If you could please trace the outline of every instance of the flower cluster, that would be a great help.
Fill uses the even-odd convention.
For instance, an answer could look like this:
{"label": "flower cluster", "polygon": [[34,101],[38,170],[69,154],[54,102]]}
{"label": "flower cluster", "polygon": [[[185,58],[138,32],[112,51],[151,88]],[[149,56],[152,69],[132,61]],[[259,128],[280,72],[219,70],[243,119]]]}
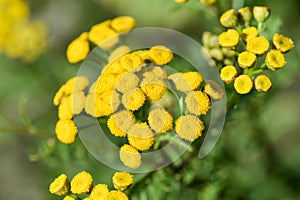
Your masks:
{"label": "flower cluster", "polygon": [[36,21],[30,21],[29,18],[30,13],[28,4],[23,0],[0,0],[0,27],[1,25],[0,34],[0,52],[5,54],[11,58],[21,58],[26,61],[32,61],[39,57],[41,53],[45,51],[48,45],[47,40],[47,28],[44,22],[38,20]]}
{"label": "flower cluster", "polygon": [[203,34],[203,41],[205,49],[208,50],[209,55],[213,58],[220,70],[221,79],[228,84],[232,83],[237,93],[242,94],[246,94],[250,92],[254,86],[258,92],[265,92],[269,90],[272,85],[270,78],[266,74],[262,74],[265,70],[269,70],[273,71],[281,68],[286,64],[286,60],[284,54],[294,47],[293,41],[289,38],[279,33],[274,34],[271,43],[264,35],[263,29],[265,25],[264,23],[270,15],[270,11],[267,7],[257,6],[252,10],[248,7],[243,7],[237,11],[231,9],[222,14],[220,18],[220,23],[228,29],[217,36],[207,33]]}
{"label": "flower cluster", "polygon": [[126,190],[133,182],[133,176],[126,172],[117,172],[113,175],[112,180],[115,190],[110,190],[106,184],[99,184],[93,185],[93,179],[91,174],[85,171],[82,171],[74,176],[70,182],[65,174],[60,175],[50,184],[49,189],[50,193],[60,196],[64,196],[64,200],[72,200],[85,198],[82,200],[112,200],[116,199],[123,200],[129,200],[126,194],[121,191]]}

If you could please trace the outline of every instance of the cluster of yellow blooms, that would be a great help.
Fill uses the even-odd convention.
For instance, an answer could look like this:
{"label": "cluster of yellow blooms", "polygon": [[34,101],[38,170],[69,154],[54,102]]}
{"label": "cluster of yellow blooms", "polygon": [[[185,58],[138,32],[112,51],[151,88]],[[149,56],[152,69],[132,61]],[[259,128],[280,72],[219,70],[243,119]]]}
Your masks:
{"label": "cluster of yellow blooms", "polygon": [[[204,83],[202,76],[199,72],[189,72],[168,74],[164,66],[172,61],[174,56],[171,50],[164,46],[157,45],[147,49],[130,51],[130,47],[124,45],[116,47],[110,51],[110,55],[107,59],[107,64],[103,69],[99,77],[87,88],[89,81],[86,77],[81,76],[73,77],[68,81],[59,89],[54,98],[54,105],[58,106],[58,114],[59,120],[56,125],[56,134],[59,141],[68,144],[74,142],[78,131],[75,124],[72,119],[74,115],[80,114],[83,110],[88,114],[96,118],[108,116],[107,125],[111,133],[117,137],[127,137],[128,143],[123,145],[120,149],[119,156],[124,165],[131,168],[138,168],[141,164],[141,152],[148,150],[153,146],[156,136],[174,130],[182,138],[191,142],[200,137],[204,128],[204,124],[199,118],[200,115],[206,115],[211,106],[210,97],[215,99],[222,98],[214,89],[213,84]],[[143,109],[146,102],[152,104],[156,103],[169,93],[168,86],[181,93],[184,100],[184,104],[187,109],[174,123],[174,117],[167,109],[162,106],[149,110],[145,110],[148,114],[147,120],[136,118],[136,113]],[[95,25],[89,33],[84,33],[70,44],[67,53],[68,60],[72,63],[77,62],[85,58],[89,50],[82,44],[87,43],[87,38],[91,41],[94,36]],[[101,35],[101,29],[104,35],[100,41],[103,41],[108,38],[107,29],[120,31],[129,30],[135,23],[132,18],[123,16],[102,23],[95,27],[102,27],[96,33]],[[115,38],[108,43],[103,47],[103,43],[97,42],[100,47],[107,49],[117,44]]]}
{"label": "cluster of yellow blooms", "polygon": [[261,73],[265,70],[269,69],[272,71],[282,68],[286,63],[284,54],[294,47],[293,41],[289,38],[281,34],[277,33],[272,38],[273,47],[263,34],[262,28],[270,13],[268,7],[255,6],[252,11],[249,7],[243,7],[236,12],[233,8],[222,14],[220,18],[220,23],[228,29],[217,36],[212,36],[207,33],[204,36],[204,46],[215,61],[221,61],[221,65],[217,66],[220,68],[221,79],[228,84],[233,83],[236,92],[240,94],[246,94],[250,92],[254,85],[256,90],[259,92],[265,92],[269,90],[272,85],[272,83],[268,76]]}
{"label": "cluster of yellow blooms", "polygon": [[74,200],[79,199],[88,200],[116,200],[114,199],[123,200],[128,200],[127,195],[122,191],[128,188],[133,182],[133,176],[126,172],[117,172],[113,174],[112,180],[115,190],[109,190],[108,185],[104,184],[99,184],[93,185],[93,179],[91,174],[85,171],[82,171],[74,176],[70,182],[65,174],[60,175],[50,184],[49,189],[50,193],[60,196],[64,196],[64,200]]}
{"label": "cluster of yellow blooms", "polygon": [[29,15],[30,13],[28,4],[23,0],[0,0],[0,53],[5,53],[8,57],[13,58],[21,58],[27,61],[32,61],[39,57],[40,54],[45,51],[48,45],[46,35],[47,37],[47,29],[45,24],[41,21],[29,21]]}

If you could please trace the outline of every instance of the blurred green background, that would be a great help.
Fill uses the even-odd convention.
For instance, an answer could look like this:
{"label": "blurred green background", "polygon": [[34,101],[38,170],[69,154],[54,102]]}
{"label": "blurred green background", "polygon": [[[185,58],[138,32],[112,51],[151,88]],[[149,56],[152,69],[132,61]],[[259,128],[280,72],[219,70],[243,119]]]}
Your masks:
{"label": "blurred green background", "polygon": [[[254,0],[245,2],[246,5],[265,5],[271,8],[271,17],[280,17],[282,21],[280,32],[293,38],[296,47],[286,55],[288,64],[282,69],[272,74],[273,86],[272,90],[264,95],[254,95],[245,105],[241,105],[229,118],[219,141],[211,154],[203,159],[193,160],[191,164],[184,169],[179,177],[174,177],[166,172],[158,172],[152,182],[142,190],[136,191],[134,199],[300,199],[300,105],[300,70],[299,66],[300,50],[300,28],[299,24],[300,14],[300,4],[299,0],[279,1]],[[165,27],[180,31],[200,41],[202,32],[207,31],[217,32],[220,28],[217,18],[213,16],[213,8],[202,5],[196,0],[191,0],[187,4],[179,5],[170,0],[153,0],[149,1],[133,0],[65,0],[61,1],[55,0],[28,0],[31,10],[31,18],[43,19],[49,27],[50,48],[36,61],[32,63],[26,63],[20,60],[12,60],[0,54],[0,112],[15,123],[23,124],[19,114],[19,108],[20,100],[27,99],[26,109],[29,116],[35,126],[54,135],[54,129],[57,118],[57,111],[51,102],[57,89],[69,78],[75,75],[80,64],[70,66],[65,57],[66,46],[82,32],[88,30],[93,25],[107,19],[122,15],[131,15],[137,20],[137,27],[151,26],[156,27]],[[92,158],[77,141],[72,145],[55,144],[55,148],[46,148],[48,140],[41,137],[35,137],[20,133],[13,134],[3,129],[0,134],[0,199],[21,200],[42,199],[62,199],[48,194],[48,185],[59,173],[65,173],[72,177],[76,172],[87,170],[93,174],[95,182],[111,184],[111,178],[113,171]],[[7,123],[1,119],[0,126],[6,127]],[[227,2],[224,8],[229,8],[231,1]],[[243,1],[235,1],[235,4],[243,4]]]}

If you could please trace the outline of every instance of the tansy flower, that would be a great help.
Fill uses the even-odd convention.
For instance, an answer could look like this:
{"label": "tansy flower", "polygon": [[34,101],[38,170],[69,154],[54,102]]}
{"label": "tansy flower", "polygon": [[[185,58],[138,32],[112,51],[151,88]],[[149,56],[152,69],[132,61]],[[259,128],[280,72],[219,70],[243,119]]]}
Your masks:
{"label": "tansy flower", "polygon": [[65,94],[65,89],[63,84],[56,93],[53,99],[53,104],[56,106],[58,106],[60,103]]}
{"label": "tansy flower", "polygon": [[92,175],[87,172],[83,171],[75,175],[71,181],[71,192],[75,194],[85,194],[89,192],[92,186]]}
{"label": "tansy flower", "polygon": [[268,53],[266,57],[266,63],[268,68],[272,70],[274,70],[282,68],[286,63],[285,57],[284,56],[281,52],[280,50],[272,50],[269,52]]}
{"label": "tansy flower", "polygon": [[122,137],[127,135],[127,133],[132,126],[134,125],[135,119],[133,113],[127,110],[122,110],[115,113],[110,116],[107,122],[107,124],[112,134],[116,136]]}
{"label": "tansy flower", "polygon": [[104,200],[107,195],[109,192],[108,186],[105,184],[98,184],[96,185],[95,185],[91,191],[90,196],[91,199],[94,200]]}
{"label": "tansy flower", "polygon": [[123,94],[122,98],[122,102],[125,107],[126,108],[133,111],[137,110],[142,107],[146,99],[146,98],[143,92],[140,88],[136,88],[134,89],[129,91]]}
{"label": "tansy flower", "polygon": [[69,120],[73,118],[72,107],[72,100],[70,96],[70,95],[68,96],[63,98],[61,101],[60,105],[58,107],[58,118],[62,120]]}
{"label": "tansy flower", "polygon": [[224,82],[229,83],[233,82],[235,78],[237,75],[237,71],[235,67],[231,65],[230,65],[223,67],[221,70],[221,75],[220,73],[221,78]]}
{"label": "tansy flower", "polygon": [[67,54],[67,58],[70,63],[76,63],[85,59],[87,56],[89,52],[89,43],[87,39],[88,38],[88,34],[89,33],[85,32],[80,35],[80,36],[70,43],[67,49],[66,56]]}
{"label": "tansy flower", "polygon": [[268,49],[269,47],[269,43],[267,39],[263,36],[259,36],[249,40],[247,44],[247,49],[248,51],[253,53],[256,54],[261,55],[265,53]]}
{"label": "tansy flower", "polygon": [[[122,75],[117,75],[105,73],[98,77],[97,82],[93,92],[95,93],[99,93],[100,94],[106,92],[110,92],[115,89],[116,85],[117,84],[119,80]],[[92,93],[91,90],[90,88],[90,93]]]}
{"label": "tansy flower", "polygon": [[279,35],[278,33],[273,36],[273,43],[276,48],[277,49],[281,51],[282,52],[286,52],[290,50],[294,47],[294,44],[291,38],[285,37],[284,35],[280,34]]}
{"label": "tansy flower", "polygon": [[180,137],[184,139],[192,142],[200,136],[202,135],[202,131],[204,130],[204,126],[202,121],[195,116],[191,115],[186,115],[180,117],[176,120],[175,127],[176,132]]}
{"label": "tansy flower", "polygon": [[88,197],[87,197],[82,200],[94,200],[92,198]]}
{"label": "tansy flower", "polygon": [[238,56],[238,63],[241,68],[247,68],[251,67],[255,64],[256,60],[256,55],[254,53],[245,51],[245,52],[240,53]]}
{"label": "tansy flower", "polygon": [[237,92],[237,93],[242,94],[246,94],[250,92],[253,86],[253,82],[250,76],[246,75],[241,75],[236,78],[234,83],[234,87]]}
{"label": "tansy flower", "polygon": [[209,49],[209,54],[210,56],[218,61],[222,61],[224,58],[224,56],[221,49],[215,48],[210,50]]}
{"label": "tansy flower", "polygon": [[133,54],[127,54],[123,55],[120,59],[120,65],[126,69],[127,71],[131,71],[136,72],[141,70],[142,66],[144,63],[142,59],[137,55]]}
{"label": "tansy flower", "polygon": [[56,124],[55,130],[57,138],[60,142],[67,144],[70,144],[74,142],[78,131],[76,126],[74,122],[71,120],[58,120],[58,122]]}
{"label": "tansy flower", "polygon": [[239,43],[239,34],[236,30],[232,29],[229,29],[225,32],[221,33],[218,37],[218,42],[220,46],[229,48],[234,47]]}
{"label": "tansy flower", "polygon": [[139,151],[130,145],[126,144],[120,148],[120,159],[125,166],[129,167],[134,169],[139,167],[141,164],[141,154],[138,152]]}
{"label": "tansy flower", "polygon": [[149,113],[148,120],[149,125],[155,132],[160,133],[164,133],[169,130],[172,129],[173,126],[172,121],[173,123],[173,118],[171,114],[167,111],[165,109],[159,108],[158,109],[154,109]]}
{"label": "tansy flower", "polygon": [[231,27],[235,27],[237,24],[237,17],[235,12],[234,9],[231,9],[222,14],[220,18],[220,22],[223,26],[228,28]]}
{"label": "tansy flower", "polygon": [[84,76],[77,76],[68,80],[63,87],[64,87],[64,94],[66,95],[71,94],[77,91],[83,91],[89,83],[89,80]]}
{"label": "tansy flower", "polygon": [[138,123],[140,124],[135,124],[129,131],[127,135],[128,137],[129,144],[137,149],[142,151],[147,150],[153,145],[154,141],[154,135],[149,127],[146,123]]}
{"label": "tansy flower", "polygon": [[109,192],[107,196],[106,196],[104,200],[128,200],[128,198],[126,194],[120,191],[113,190]]}
{"label": "tansy flower", "polygon": [[186,92],[197,89],[200,85],[203,80],[203,79],[200,73],[196,72],[187,72],[185,73],[175,73],[169,76],[168,78],[172,80],[175,84],[177,90],[181,91]]}
{"label": "tansy flower", "polygon": [[258,31],[256,27],[246,27],[248,28],[244,28],[242,31],[241,38],[246,42],[247,42],[252,39],[258,36]]}
{"label": "tansy flower", "polygon": [[270,14],[269,8],[262,6],[255,6],[253,9],[253,14],[256,21],[260,23],[264,22],[269,16]]}
{"label": "tansy flower", "polygon": [[64,174],[62,174],[59,176],[50,184],[49,189],[50,193],[55,194],[60,196],[65,195],[68,193],[69,189],[69,183],[67,179],[67,176]]}
{"label": "tansy flower", "polygon": [[147,61],[150,60],[149,50],[138,50],[130,53],[133,55],[136,55],[140,57],[143,61]]}
{"label": "tansy flower", "polygon": [[207,95],[207,94],[204,93],[200,91],[192,91],[188,93],[185,99],[185,101],[187,108],[189,111],[190,112],[197,115],[205,115],[208,111],[210,108],[210,101]]}
{"label": "tansy flower", "polygon": [[129,30],[133,29],[136,23],[134,19],[135,18],[133,18],[129,16],[122,16],[114,18],[111,22],[111,27],[118,32],[128,31]]}
{"label": "tansy flower", "polygon": [[159,79],[166,79],[167,77],[167,75],[166,71],[159,66],[156,66],[152,67],[147,67],[145,71],[143,71],[142,76],[150,80]]}
{"label": "tansy flower", "polygon": [[63,200],[77,200],[71,196],[65,196]]}
{"label": "tansy flower", "polygon": [[217,1],[215,0],[200,0],[201,3],[204,4],[210,5],[215,3]]}
{"label": "tansy flower", "polygon": [[211,80],[206,80],[204,86],[204,92],[208,95],[213,99],[218,100],[223,98],[224,96],[224,92],[222,88],[215,82]]}
{"label": "tansy flower", "polygon": [[126,172],[117,172],[113,175],[112,179],[113,183],[115,189],[120,190],[124,190],[128,187],[133,183],[133,176],[130,174]]}
{"label": "tansy flower", "polygon": [[246,25],[249,23],[252,18],[252,13],[249,7],[248,6],[246,7],[240,8],[238,11],[238,13],[246,23]]}
{"label": "tansy flower", "polygon": [[265,92],[269,90],[271,88],[272,84],[272,83],[268,76],[261,74],[263,75],[259,75],[258,78],[257,76],[254,82],[255,87],[258,92]]}
{"label": "tansy flower", "polygon": [[185,3],[189,0],[175,0],[176,3]]}
{"label": "tansy flower", "polygon": [[124,45],[122,46],[121,46],[115,49],[111,52],[109,57],[108,58],[108,63],[111,63],[119,58],[124,55],[130,52],[130,47],[125,45]]}
{"label": "tansy flower", "polygon": [[162,65],[169,63],[173,58],[173,54],[171,50],[168,48],[164,46],[161,46],[157,45],[159,46],[154,46],[150,48],[149,53],[150,60],[154,63]]}
{"label": "tansy flower", "polygon": [[137,75],[131,72],[126,72],[128,73],[124,73],[124,74],[119,80],[116,86],[116,88],[119,92],[124,93],[130,90],[131,90],[135,89],[138,85],[139,83],[139,79]]}
{"label": "tansy flower", "polygon": [[149,100],[151,101],[155,101],[160,99],[165,93],[167,89],[166,85],[164,81],[160,79],[156,79],[154,80],[150,79],[147,77],[148,78],[144,78],[141,83],[141,89]]}

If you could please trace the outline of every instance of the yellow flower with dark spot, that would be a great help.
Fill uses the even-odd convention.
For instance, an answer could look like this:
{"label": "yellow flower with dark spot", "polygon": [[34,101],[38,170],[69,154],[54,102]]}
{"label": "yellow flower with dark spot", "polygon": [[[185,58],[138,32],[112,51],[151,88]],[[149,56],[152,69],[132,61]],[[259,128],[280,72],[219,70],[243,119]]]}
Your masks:
{"label": "yellow flower with dark spot", "polygon": [[154,109],[149,113],[148,120],[149,125],[153,131],[154,130],[157,133],[164,133],[169,130],[172,129],[173,126],[172,121],[173,123],[173,118],[171,114],[169,112],[162,108],[157,108],[159,109]]}
{"label": "yellow flower with dark spot", "polygon": [[251,13],[250,7],[247,6],[247,7],[240,8],[238,11],[238,13],[242,18],[247,25],[249,22],[252,18],[252,11]]}
{"label": "yellow flower with dark spot", "polygon": [[59,176],[50,184],[49,189],[50,193],[55,194],[60,196],[65,195],[68,193],[69,189],[69,183],[67,179],[67,176],[64,174],[62,174]]}
{"label": "yellow flower with dark spot", "polygon": [[70,144],[74,142],[78,131],[76,126],[74,122],[71,120],[58,120],[58,122],[56,124],[55,130],[57,138],[60,142],[67,144]]}
{"label": "yellow flower with dark spot", "polygon": [[121,16],[114,18],[111,22],[111,27],[118,32],[128,31],[129,30],[133,29],[136,23],[134,18],[133,18],[129,16]]}
{"label": "yellow flower with dark spot", "polygon": [[235,47],[239,42],[239,34],[236,30],[232,29],[229,29],[225,32],[221,33],[218,37],[218,42],[220,46],[230,48]]}
{"label": "yellow flower with dark spot", "polygon": [[143,60],[137,55],[135,54],[124,54],[120,59],[120,65],[128,71],[132,71],[135,72],[140,71],[142,67],[144,64]]}
{"label": "yellow flower with dark spot", "polygon": [[224,96],[224,92],[220,85],[215,82],[211,80],[206,80],[205,83],[204,88],[204,92],[212,98],[212,99],[217,100],[222,99]]}
{"label": "yellow flower with dark spot", "polygon": [[259,75],[254,81],[254,84],[257,91],[260,92],[265,92],[269,90],[271,88],[272,84],[272,83],[268,76],[261,74],[263,75]]}
{"label": "yellow flower with dark spot", "polygon": [[112,179],[113,183],[115,189],[120,190],[124,190],[130,186],[133,182],[133,176],[130,174],[126,172],[117,172],[113,175]]}
{"label": "yellow flower with dark spot", "polygon": [[251,67],[255,64],[256,60],[256,55],[254,53],[245,51],[245,52],[240,53],[238,56],[238,63],[241,68],[247,68]]}
{"label": "yellow flower with dark spot", "polygon": [[141,164],[141,154],[138,152],[139,151],[130,145],[126,144],[120,148],[120,159],[125,166],[129,167],[134,169],[139,167]]}
{"label": "yellow flower with dark spot", "polygon": [[253,14],[256,21],[260,23],[264,22],[269,16],[270,14],[270,9],[266,7],[262,6],[255,6],[253,9]]}
{"label": "yellow flower with dark spot", "polygon": [[176,132],[180,137],[184,139],[192,142],[196,139],[202,135],[202,131],[204,130],[204,126],[202,121],[195,116],[193,115],[186,115],[179,117],[176,121],[175,128]]}
{"label": "yellow flower with dark spot", "polygon": [[272,70],[274,70],[282,68],[286,63],[285,57],[284,56],[281,52],[280,50],[272,50],[269,52],[268,53],[266,57],[266,63],[268,68]]}
{"label": "yellow flower with dark spot", "polygon": [[125,108],[126,108],[133,111],[137,110],[142,107],[146,99],[145,95],[141,89],[139,88],[135,88],[135,89],[127,91],[127,92],[123,94],[122,98],[122,102]]}
{"label": "yellow flower with dark spot", "polygon": [[129,144],[137,149],[142,151],[147,150],[153,145],[154,141],[154,135],[151,130],[147,124],[148,123],[138,123],[140,124],[135,124],[129,131],[127,135],[128,137]]}
{"label": "yellow flower with dark spot", "polygon": [[200,91],[192,91],[188,93],[185,99],[185,101],[187,108],[189,111],[190,112],[197,115],[205,115],[211,107],[209,98],[208,98],[207,94],[204,93]]}
{"label": "yellow flower with dark spot", "polygon": [[158,45],[159,46],[154,46],[150,48],[149,53],[150,60],[154,63],[162,65],[169,63],[173,58],[173,54],[171,50],[168,48],[164,46]]}
{"label": "yellow flower with dark spot", "polygon": [[273,43],[276,48],[277,49],[281,51],[282,52],[287,52],[293,48],[294,46],[294,44],[291,38],[285,37],[284,35],[280,34],[279,35],[278,33],[273,36]]}
{"label": "yellow flower with dark spot", "polygon": [[108,186],[105,184],[98,184],[96,185],[95,185],[91,191],[90,195],[90,199],[95,200],[104,200],[107,195],[109,192]]}
{"label": "yellow flower with dark spot", "polygon": [[154,80],[150,79],[147,77],[148,78],[144,78],[141,83],[141,89],[144,93],[148,100],[149,99],[151,101],[155,101],[160,99],[165,93],[167,89],[166,85],[164,81],[160,79],[156,79],[156,77]]}
{"label": "yellow flower with dark spot", "polygon": [[235,27],[237,24],[237,20],[238,20],[235,12],[234,9],[231,9],[222,14],[220,18],[220,22],[223,26],[228,28],[231,27]]}
{"label": "yellow flower with dark spot", "polygon": [[121,46],[115,49],[111,52],[109,57],[108,58],[108,62],[111,63],[116,60],[117,60],[122,56],[130,52],[130,47],[125,45]]}
{"label": "yellow flower with dark spot", "polygon": [[256,27],[246,27],[248,28],[244,28],[242,31],[241,38],[246,42],[247,42],[252,39],[258,36],[258,31]]}
{"label": "yellow flower with dark spot", "polygon": [[269,48],[269,43],[267,39],[263,36],[259,36],[249,40],[247,44],[247,49],[248,51],[253,53],[256,54],[261,55],[265,53]]}
{"label": "yellow flower with dark spot", "polygon": [[116,88],[119,92],[124,93],[130,90],[131,90],[135,89],[138,85],[139,84],[139,80],[138,76],[135,73],[129,72],[125,73],[124,74],[119,80],[116,86]]}
{"label": "yellow flower with dark spot", "polygon": [[237,93],[242,94],[246,94],[250,92],[253,86],[253,82],[250,76],[248,75],[241,75],[236,78],[234,83],[234,87],[237,92]]}
{"label": "yellow flower with dark spot", "polygon": [[113,190],[111,191],[110,191],[104,200],[128,200],[128,198],[126,194],[120,191]]}
{"label": "yellow flower with dark spot", "polygon": [[71,196],[65,196],[63,200],[77,200]]}
{"label": "yellow flower with dark spot", "polygon": [[221,75],[220,75],[222,80],[227,83],[229,83],[233,82],[235,78],[237,75],[237,71],[235,67],[231,65],[230,65],[223,67],[221,70]]}
{"label": "yellow flower with dark spot", "polygon": [[70,43],[67,49],[66,56],[67,54],[67,58],[70,63],[76,63],[81,61],[85,59],[87,56],[89,52],[89,43],[87,39],[87,35],[89,35],[85,32],[84,32],[77,38]]}
{"label": "yellow flower with dark spot", "polygon": [[92,182],[93,180],[91,174],[85,171],[83,171],[75,175],[71,181],[71,192],[75,194],[84,194],[89,193],[92,186]]}
{"label": "yellow flower with dark spot", "polygon": [[127,110],[121,110],[111,115],[107,122],[107,124],[112,134],[119,137],[123,137],[127,135],[127,133],[134,124],[135,122],[135,118],[132,112],[131,112]]}
{"label": "yellow flower with dark spot", "polygon": [[175,73],[169,76],[168,78],[172,80],[175,84],[177,90],[184,92],[186,92],[197,89],[200,85],[203,80],[203,79],[200,73],[196,72],[187,72],[185,73]]}

